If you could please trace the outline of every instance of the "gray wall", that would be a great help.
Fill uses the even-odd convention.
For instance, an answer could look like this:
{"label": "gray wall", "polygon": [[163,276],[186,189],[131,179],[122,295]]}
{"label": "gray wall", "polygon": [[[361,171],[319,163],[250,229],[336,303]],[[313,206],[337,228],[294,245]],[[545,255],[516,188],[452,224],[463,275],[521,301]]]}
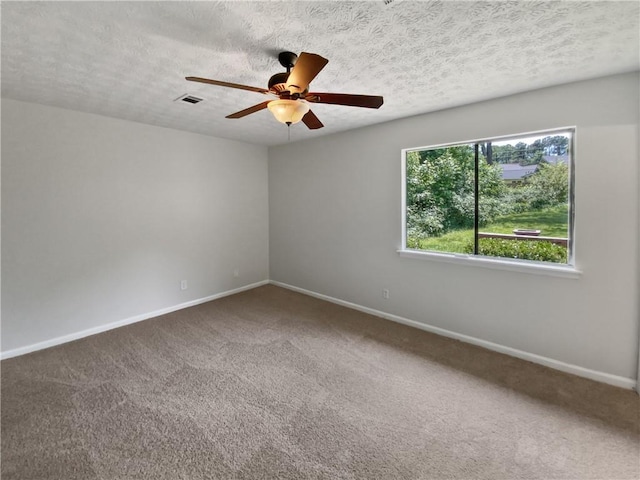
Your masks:
{"label": "gray wall", "polygon": [[[268,279],[268,223],[267,148],[49,107],[2,99],[2,352],[115,322]],[[180,290],[180,280],[188,280],[188,290]],[[232,275],[236,267],[241,275]]]}
{"label": "gray wall", "polygon": [[[270,237],[270,275],[273,280],[533,354],[628,379],[636,378],[638,338],[638,74],[627,74],[536,91],[269,149]],[[575,222],[576,265],[584,273],[578,280],[399,257],[396,251],[401,246],[401,149],[541,130],[576,125],[576,214]],[[380,291],[388,287],[391,299],[384,300]]]}
{"label": "gray wall", "polygon": [[[638,74],[628,74],[532,92],[270,149],[268,167],[266,148],[11,100],[2,101],[2,352],[17,349],[213,295],[269,278],[353,303],[556,360],[626,378],[636,378],[638,333],[638,264],[640,202],[638,196]],[[398,257],[401,218],[400,203],[400,149],[531,131],[576,125],[576,261],[583,274],[576,280]],[[189,280],[189,290],[180,291],[181,279]],[[388,288],[392,298],[383,300],[381,289]]]}

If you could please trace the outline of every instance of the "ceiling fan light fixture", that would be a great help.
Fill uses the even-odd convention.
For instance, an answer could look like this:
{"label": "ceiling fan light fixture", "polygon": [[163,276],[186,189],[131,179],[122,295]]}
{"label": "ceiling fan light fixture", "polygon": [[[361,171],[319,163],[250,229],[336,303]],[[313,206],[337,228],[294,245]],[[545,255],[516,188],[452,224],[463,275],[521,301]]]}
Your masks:
{"label": "ceiling fan light fixture", "polygon": [[289,125],[300,122],[304,116],[310,109],[309,105],[305,101],[297,100],[282,99],[280,100],[274,100],[268,103],[267,107],[278,121]]}
{"label": "ceiling fan light fixture", "polygon": [[[267,100],[226,116],[229,119],[238,119],[268,108],[279,122],[289,125],[302,121],[310,130],[322,128],[323,124],[309,107],[309,102],[315,104],[329,104],[378,109],[383,103],[383,97],[377,96],[353,94],[319,93],[309,93],[309,84],[327,64],[328,60],[320,55],[304,52],[298,56],[291,52],[280,52],[279,59],[281,65],[285,67],[288,71],[275,74],[270,78],[267,89],[223,81],[191,76],[185,78],[190,81],[278,96],[279,100]],[[388,0],[400,2],[402,0]]]}

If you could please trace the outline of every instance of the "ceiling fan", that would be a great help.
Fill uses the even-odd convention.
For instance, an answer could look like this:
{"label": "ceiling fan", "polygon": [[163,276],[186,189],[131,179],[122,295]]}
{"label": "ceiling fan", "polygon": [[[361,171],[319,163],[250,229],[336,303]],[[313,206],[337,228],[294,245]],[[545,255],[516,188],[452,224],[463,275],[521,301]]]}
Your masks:
{"label": "ceiling fan", "polygon": [[287,71],[273,75],[268,82],[268,89],[209,79],[189,76],[185,80],[239,89],[277,96],[278,99],[268,100],[248,108],[226,116],[226,118],[237,119],[267,108],[272,112],[277,120],[288,125],[294,124],[301,121],[310,129],[322,128],[323,124],[310,109],[309,103],[319,103],[371,108],[379,108],[383,103],[383,97],[378,96],[330,93],[309,92],[309,84],[327,64],[328,60],[317,54],[302,52],[300,56],[288,51],[279,53],[278,59],[280,63]]}

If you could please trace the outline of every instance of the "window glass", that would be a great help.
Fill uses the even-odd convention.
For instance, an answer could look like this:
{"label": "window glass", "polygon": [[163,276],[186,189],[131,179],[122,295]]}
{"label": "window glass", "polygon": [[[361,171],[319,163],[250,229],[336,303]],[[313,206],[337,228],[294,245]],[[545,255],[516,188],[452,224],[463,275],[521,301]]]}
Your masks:
{"label": "window glass", "polygon": [[466,254],[566,264],[571,263],[572,173],[572,131],[563,131],[462,144],[443,147],[409,150],[405,152],[406,194],[406,249]]}

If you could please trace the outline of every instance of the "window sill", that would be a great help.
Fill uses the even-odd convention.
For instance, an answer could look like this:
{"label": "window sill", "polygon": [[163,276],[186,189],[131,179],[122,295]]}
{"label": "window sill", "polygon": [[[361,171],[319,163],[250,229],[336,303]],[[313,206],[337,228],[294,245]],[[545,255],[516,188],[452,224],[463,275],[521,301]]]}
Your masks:
{"label": "window sill", "polygon": [[515,260],[503,259],[492,257],[484,257],[462,254],[431,252],[406,249],[397,251],[400,257],[442,262],[501,270],[513,271],[531,274],[535,274],[569,278],[580,278],[582,273],[573,266],[567,265],[557,265],[546,263],[523,260]]}

